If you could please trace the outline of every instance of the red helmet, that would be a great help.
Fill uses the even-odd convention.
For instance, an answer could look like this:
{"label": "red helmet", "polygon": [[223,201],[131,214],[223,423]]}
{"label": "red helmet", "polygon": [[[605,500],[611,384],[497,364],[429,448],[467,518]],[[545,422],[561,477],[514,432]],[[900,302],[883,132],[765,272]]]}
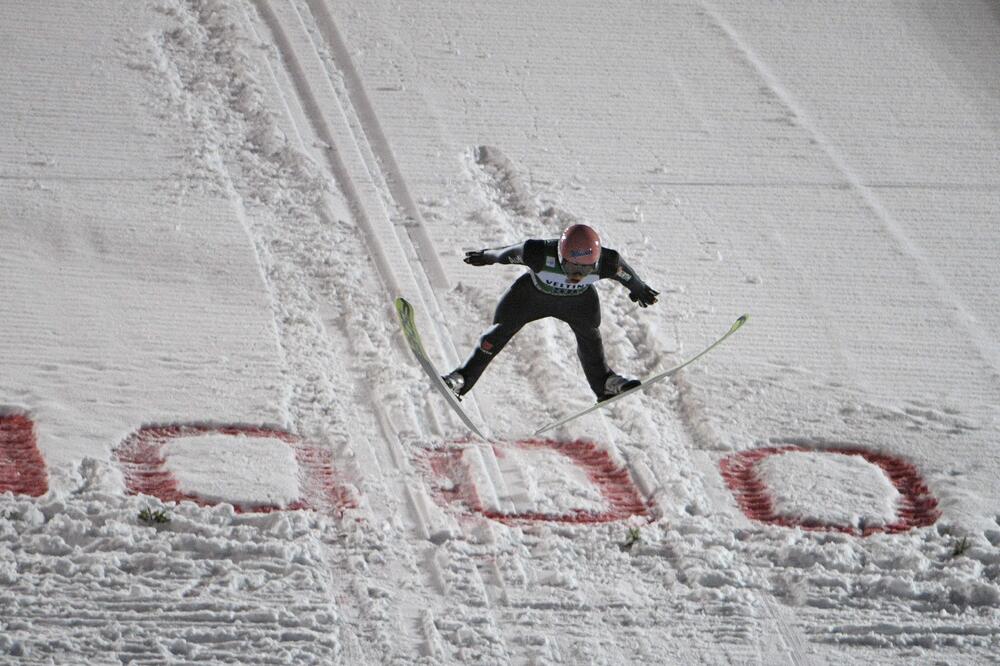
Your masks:
{"label": "red helmet", "polygon": [[601,252],[601,239],[595,230],[585,224],[575,224],[566,228],[561,235],[558,246],[558,251],[560,262],[567,262],[578,265],[593,265],[598,262]]}

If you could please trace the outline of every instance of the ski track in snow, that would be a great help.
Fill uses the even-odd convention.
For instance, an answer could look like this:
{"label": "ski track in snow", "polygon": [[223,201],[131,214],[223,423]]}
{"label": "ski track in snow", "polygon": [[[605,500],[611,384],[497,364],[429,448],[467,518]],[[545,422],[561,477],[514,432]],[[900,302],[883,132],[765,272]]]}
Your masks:
{"label": "ski track in snow", "polygon": [[[301,8],[277,8],[262,4],[257,6],[266,25],[275,37],[281,61],[290,73],[294,98],[301,106],[312,130],[326,150],[332,180],[346,193],[352,214],[374,254],[386,291],[375,289],[366,294],[358,294],[353,307],[369,300],[368,308],[379,312],[404,283],[420,287],[421,281],[437,265],[403,249],[410,237],[398,235],[406,221],[394,221],[392,195],[402,196],[401,208],[406,208],[406,190],[400,174],[380,171],[381,165],[391,164],[388,148],[375,139],[374,146],[368,141],[370,134],[378,135],[376,121],[361,103],[361,114],[352,104],[350,89],[339,89],[320,56],[320,50],[332,47],[328,43],[315,44],[312,39],[332,39],[333,54],[339,52],[336,28],[328,14],[320,12],[320,30],[307,32]],[[393,640],[384,637],[384,658],[404,660],[413,653],[441,657],[441,626],[450,625],[443,633],[460,637],[462,648],[503,659],[503,646],[496,646],[492,635],[496,633],[488,614],[476,622],[449,623],[436,619],[436,613],[447,613],[447,598],[458,595],[465,607],[482,605],[483,593],[450,583],[449,576],[456,569],[476,578],[476,570],[459,558],[442,564],[434,555],[435,545],[408,542],[407,537],[427,538],[450,534],[455,530],[429,499],[409,464],[407,449],[414,437],[426,439],[412,409],[384,410],[373,396],[371,403],[385,441],[373,443],[366,469],[380,469],[387,485],[368,487],[374,515],[398,515],[410,517],[394,530],[394,540],[385,546],[400,558],[387,561],[386,580],[413,579],[402,566],[409,560],[409,569],[418,569],[417,562],[428,562],[425,573],[391,594],[393,610],[399,615]],[[363,328],[347,326],[340,333],[349,341]],[[432,291],[427,287],[420,302],[434,304]],[[405,498],[409,506],[385,502],[384,498]],[[382,350],[381,358],[392,358],[399,350]],[[367,328],[387,334],[385,323],[373,326]],[[353,88],[355,100],[361,94],[355,81]],[[299,128],[299,135],[306,135],[310,128]],[[387,180],[393,181],[396,187],[386,187]]]}
{"label": "ski track in snow", "polygon": [[940,301],[955,309],[955,318],[959,326],[970,335],[983,358],[992,368],[995,375],[1000,377],[1000,348],[987,330],[983,329],[964,302],[962,296],[951,287],[947,280],[934,266],[918,243],[914,242],[881,201],[878,196],[851,167],[835,146],[812,121],[808,113],[787,88],[738,33],[708,2],[701,2],[715,24],[719,26],[757,72],[764,83],[788,110],[795,122],[810,134],[848,184],[873,212],[885,229],[906,255],[914,260],[921,274],[934,288]]}
{"label": "ski track in snow", "polygon": [[[535,424],[589,401],[569,328],[550,320],[523,329],[462,405],[497,438],[491,445],[471,445],[458,420],[429,392],[397,329],[391,299],[402,294],[415,304],[427,348],[442,370],[464,357],[488,322],[503,286],[521,270],[494,266],[473,275],[460,264],[462,250],[557,234],[568,222],[587,221],[606,198],[630,210],[605,236],[641,270],[655,263],[642,207],[626,194],[597,195],[553,154],[553,175],[521,161],[502,143],[464,135],[446,107],[458,105],[467,119],[486,103],[448,58],[468,51],[453,8],[435,20],[380,2],[352,9],[317,0],[165,0],[133,17],[143,31],[120,28],[124,60],[148,112],[172,129],[157,140],[184,139],[169,178],[186,198],[227,209],[216,238],[252,256],[267,299],[274,337],[282,384],[246,390],[262,403],[278,395],[281,402],[248,416],[220,397],[214,418],[279,427],[330,453],[348,500],[341,512],[236,513],[231,505],[163,504],[150,497],[123,495],[121,474],[103,458],[117,442],[72,448],[52,470],[48,495],[0,497],[1,652],[26,663],[182,662],[299,663],[910,663],[927,660],[989,662],[1000,648],[1000,516],[981,516],[976,529],[947,515],[970,501],[947,483],[947,465],[925,454],[939,442],[998,432],[981,416],[914,399],[893,402],[788,364],[737,363],[730,378],[723,361],[692,367],[641,397],[593,414],[559,432],[567,443],[584,436],[617,469],[644,508],[625,520],[594,524],[544,519],[574,506],[603,507],[582,466],[561,480],[559,470],[575,463],[552,445],[519,441]],[[871,431],[873,447],[895,452],[900,430],[915,442],[946,517],[931,528],[862,538],[834,531],[800,531],[754,523],[740,512],[717,467],[722,456],[789,437],[817,452],[803,457],[812,465],[843,438]],[[940,300],[954,304],[960,330],[996,372],[996,349],[949,281],[809,115],[808,110],[717,7],[699,2],[668,7],[703,38],[698,47],[719,55],[718,70],[757,92],[762,115],[783,109],[872,212]],[[617,285],[601,288],[609,360],[617,371],[643,377],[678,360],[726,301],[699,302],[701,292],[663,283],[663,303],[650,313],[634,308]],[[705,277],[723,271],[722,289],[738,274],[752,287],[755,258],[710,239],[715,212],[703,201],[678,203],[679,237],[703,241]],[[516,43],[490,70],[530,109],[522,120],[531,146],[550,130]],[[0,397],[0,418],[26,413],[38,422],[40,449],[53,448],[44,418],[62,413],[55,398],[35,411],[29,386]],[[680,62],[668,77],[702,138],[718,128]],[[427,122],[412,143],[392,97],[425,86],[398,108]],[[496,19],[500,36],[480,32],[473,60],[487,61],[510,24]],[[573,17],[580,32],[607,35],[605,19],[594,7]],[[420,141],[429,141],[451,171],[413,165]],[[144,508],[168,510],[168,524],[145,524],[136,516]],[[457,100],[433,95],[445,75],[456,77]],[[844,330],[829,333],[836,354],[851,362]],[[728,347],[752,350],[754,319]],[[433,69],[409,39],[431,38]],[[805,266],[778,236],[782,265]],[[395,20],[413,21],[413,35],[390,33]],[[763,395],[771,411],[759,422],[750,413]],[[823,300],[811,282],[798,287],[810,302]],[[513,36],[534,47],[530,25]],[[380,44],[398,61],[382,68]],[[735,268],[714,258],[736,253]]]}

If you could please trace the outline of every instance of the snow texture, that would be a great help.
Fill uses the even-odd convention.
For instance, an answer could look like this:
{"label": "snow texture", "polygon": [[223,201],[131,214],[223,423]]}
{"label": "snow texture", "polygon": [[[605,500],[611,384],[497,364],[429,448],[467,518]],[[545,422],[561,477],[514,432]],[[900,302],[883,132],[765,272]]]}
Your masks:
{"label": "snow texture", "polygon": [[[533,3],[358,0],[160,0],[154,3],[83,3],[0,3],[0,583],[0,661],[13,663],[672,664],[826,664],[995,663],[1000,650],[1000,299],[1000,125],[1000,13],[991,1],[746,3],[716,0]],[[624,375],[645,377],[688,358],[748,311],[745,329],[676,377],[535,440],[525,434],[591,401],[569,328],[551,319],[530,324],[501,353],[462,405],[494,441],[476,443],[428,386],[401,337],[391,303],[399,295],[413,303],[426,348],[442,372],[460,363],[492,320],[494,304],[521,267],[464,265],[464,251],[550,236],[576,221],[593,225],[662,296],[653,308],[638,309],[617,284],[598,284],[609,364]]]}
{"label": "snow texture", "polygon": [[797,518],[816,523],[857,527],[868,525],[884,525],[892,522],[897,517],[899,493],[882,470],[859,456],[834,455],[794,451],[780,455],[770,456],[759,464],[760,476],[773,497],[777,515]]}
{"label": "snow texture", "polygon": [[210,502],[228,502],[246,506],[267,505],[286,507],[301,496],[297,475],[297,464],[292,447],[280,440],[257,437],[196,436],[173,440],[165,448],[164,455],[167,469],[179,479],[179,490]]}

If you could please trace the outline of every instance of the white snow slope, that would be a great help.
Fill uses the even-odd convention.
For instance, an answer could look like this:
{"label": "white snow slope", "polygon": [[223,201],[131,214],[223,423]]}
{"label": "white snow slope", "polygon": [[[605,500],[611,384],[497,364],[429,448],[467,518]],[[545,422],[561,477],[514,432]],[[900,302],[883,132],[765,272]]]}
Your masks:
{"label": "white snow slope", "polygon": [[[1000,8],[992,0],[786,3],[704,0],[543,3],[355,0],[161,0],[154,3],[0,2],[0,663],[793,664],[997,663],[1000,650],[1000,322]],[[717,350],[666,382],[532,441],[526,434],[590,401],[568,327],[551,320],[528,325],[498,358],[463,405],[494,441],[475,442],[429,387],[401,337],[391,300],[401,294],[414,304],[426,347],[442,371],[466,357],[518,267],[467,267],[463,251],[557,234],[571,220],[592,223],[662,296],[653,308],[638,310],[618,284],[599,284],[608,360],[621,373],[644,377],[693,355],[747,311],[751,322]]]}

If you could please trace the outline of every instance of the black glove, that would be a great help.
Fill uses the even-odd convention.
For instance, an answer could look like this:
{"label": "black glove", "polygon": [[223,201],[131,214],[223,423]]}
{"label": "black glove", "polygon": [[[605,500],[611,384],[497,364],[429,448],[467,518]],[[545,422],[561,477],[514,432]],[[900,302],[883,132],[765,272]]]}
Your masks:
{"label": "black glove", "polygon": [[647,285],[642,285],[642,287],[629,293],[630,299],[634,302],[638,302],[640,306],[644,308],[657,302],[657,295],[660,293]]}
{"label": "black glove", "polygon": [[475,266],[485,266],[494,263],[493,259],[485,254],[486,250],[472,250],[466,252],[464,260],[465,263]]}

